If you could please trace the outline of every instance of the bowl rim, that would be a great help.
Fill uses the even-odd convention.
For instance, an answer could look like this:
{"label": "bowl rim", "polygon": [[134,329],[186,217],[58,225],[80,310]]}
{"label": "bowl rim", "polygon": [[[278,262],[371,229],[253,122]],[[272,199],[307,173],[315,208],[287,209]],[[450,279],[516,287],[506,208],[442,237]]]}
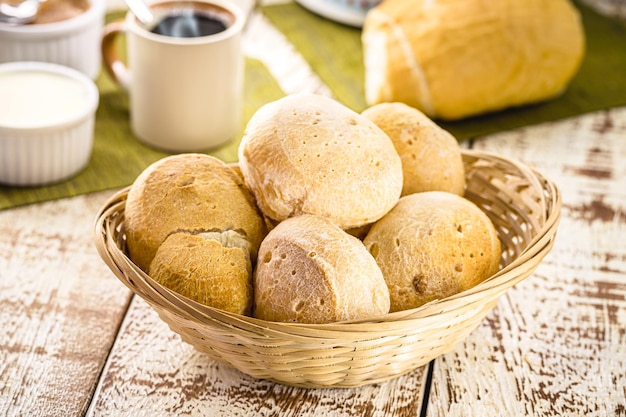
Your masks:
{"label": "bowl rim", "polygon": [[359,5],[363,2],[354,2],[354,4],[348,4],[344,1],[322,0],[295,0],[299,5],[323,17],[349,26],[358,27],[362,27],[367,13],[370,9],[381,1],[374,1],[364,7]]}
{"label": "bowl rim", "polygon": [[16,61],[18,62],[0,63],[0,74],[25,71],[37,71],[45,73],[57,74],[76,81],[80,83],[86,91],[87,99],[86,105],[82,106],[80,110],[73,114],[60,118],[55,122],[30,126],[4,125],[0,125],[0,132],[36,132],[44,130],[57,129],[62,129],[69,126],[75,125],[90,117],[94,117],[99,103],[99,91],[94,81],[80,71],[63,65],[45,62],[29,61]]}

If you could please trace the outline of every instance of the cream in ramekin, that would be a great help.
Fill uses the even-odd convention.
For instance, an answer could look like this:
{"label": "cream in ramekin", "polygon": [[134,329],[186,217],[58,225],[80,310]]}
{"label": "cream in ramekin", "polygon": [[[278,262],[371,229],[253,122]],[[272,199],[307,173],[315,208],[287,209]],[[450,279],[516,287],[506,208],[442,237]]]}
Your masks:
{"label": "cream in ramekin", "polygon": [[88,164],[92,152],[96,110],[99,102],[99,94],[94,82],[84,74],[71,68],[55,64],[38,62],[16,62],[0,64],[0,183],[7,185],[28,186],[47,184],[62,181],[78,173]]}
{"label": "cream in ramekin", "polygon": [[106,0],[90,0],[90,6],[86,11],[68,19],[47,23],[40,23],[21,25],[14,25],[0,22],[0,63],[23,61],[38,61],[54,63],[77,69],[93,79],[97,77],[101,68],[100,40],[104,23],[104,19],[106,8]]}

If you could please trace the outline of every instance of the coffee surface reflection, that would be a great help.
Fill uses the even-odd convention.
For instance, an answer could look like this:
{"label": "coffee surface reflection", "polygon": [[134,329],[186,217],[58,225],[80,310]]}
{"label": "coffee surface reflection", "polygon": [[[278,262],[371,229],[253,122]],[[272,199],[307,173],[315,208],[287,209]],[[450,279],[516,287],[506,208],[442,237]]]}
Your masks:
{"label": "coffee surface reflection", "polygon": [[226,24],[218,18],[202,12],[193,10],[183,11],[176,14],[168,15],[161,19],[157,25],[150,31],[153,33],[172,37],[183,38],[187,38],[207,36],[219,33],[227,29]]}

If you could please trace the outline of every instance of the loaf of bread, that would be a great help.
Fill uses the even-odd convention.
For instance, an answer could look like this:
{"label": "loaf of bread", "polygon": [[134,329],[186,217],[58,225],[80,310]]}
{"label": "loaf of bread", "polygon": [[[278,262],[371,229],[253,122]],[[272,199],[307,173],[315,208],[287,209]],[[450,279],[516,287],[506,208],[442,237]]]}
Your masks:
{"label": "loaf of bread", "polygon": [[255,316],[264,320],[307,323],[325,323],[357,319],[366,319],[384,314],[389,311],[389,292],[380,269],[361,241],[350,235],[326,218],[314,215],[302,215],[284,220],[266,236],[260,248],[254,279]]}
{"label": "loaf of bread", "polygon": [[239,163],[246,182],[254,194],[260,209],[269,218],[277,222],[302,214],[313,214],[327,217],[344,229],[357,228],[377,220],[395,205],[400,196],[403,182],[401,161],[389,137],[371,121],[334,100],[320,95],[308,94],[293,94],[265,105],[254,114],[247,126],[239,148]]}
{"label": "loaf of bread", "polygon": [[494,227],[489,218],[472,202],[455,194],[435,191],[413,194],[403,197],[393,209],[373,226],[363,242],[374,257],[381,270],[389,288],[392,312],[414,308],[436,299],[441,299],[471,288],[498,271],[501,254],[501,245]]}
{"label": "loaf of bread", "polygon": [[[239,176],[219,159],[204,154],[181,154],[164,158],[151,165],[139,175],[130,188],[125,207],[125,230],[128,252],[134,263],[158,281],[197,301],[215,300],[226,297],[223,293],[224,288],[240,288],[229,295],[233,298],[241,297],[246,299],[245,303],[239,303],[229,310],[238,312],[249,311],[251,303],[251,263],[255,259],[261,242],[267,232],[265,223],[252,195]],[[224,308],[224,303],[217,303],[217,308]],[[242,283],[244,276],[247,284]]]}
{"label": "loaf of bread", "polygon": [[430,117],[452,120],[550,99],[562,93],[576,73],[581,63],[585,47],[584,31],[579,14],[569,0],[500,0],[496,1],[464,0],[426,1],[386,0],[366,15],[362,35],[364,56],[366,100],[370,105],[382,102],[400,101],[419,109]]}
{"label": "loaf of bread", "polygon": [[366,109],[361,113],[381,128],[391,139],[402,161],[404,181],[402,195],[428,191],[442,191],[454,193],[462,196],[465,191],[465,171],[460,147],[457,140],[428,117],[418,110],[403,103],[394,102],[377,104]]}

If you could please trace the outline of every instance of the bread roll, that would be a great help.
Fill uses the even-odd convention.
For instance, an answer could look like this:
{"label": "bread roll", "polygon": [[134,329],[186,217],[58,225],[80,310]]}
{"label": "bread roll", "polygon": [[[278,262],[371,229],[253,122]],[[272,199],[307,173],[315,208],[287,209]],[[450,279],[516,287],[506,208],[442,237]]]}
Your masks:
{"label": "bread roll", "polygon": [[364,319],[387,313],[389,309],[389,293],[381,272],[374,259],[365,248],[361,241],[342,230],[328,219],[313,215],[303,215],[285,220],[269,233],[261,245],[254,278],[255,317],[272,321],[309,323],[325,323],[356,319]]}
{"label": "bread roll", "polygon": [[404,182],[403,186],[402,195],[428,191],[445,191],[463,196],[465,190],[465,171],[460,147],[457,141],[450,133],[443,129],[418,110],[402,103],[395,102],[377,104],[367,109],[361,113],[376,124],[389,136],[402,160]]}
{"label": "bread roll", "polygon": [[227,231],[222,233],[214,232],[193,235],[185,233],[176,233],[169,235],[159,247],[149,269],[149,275],[164,286],[200,303],[220,309],[242,315],[250,314],[252,303],[252,284],[251,280],[252,268],[249,250],[250,243],[234,231]]}
{"label": "bread roll", "polygon": [[131,258],[144,272],[149,272],[150,265],[159,247],[169,235],[179,232],[194,234],[233,231],[249,242],[250,255],[255,258],[260,243],[266,233],[266,227],[251,193],[238,176],[228,166],[218,159],[204,154],[181,154],[164,158],[151,165],[139,175],[129,190],[125,210],[125,229],[128,251]]}
{"label": "bread roll", "polygon": [[489,218],[478,207],[468,200],[455,194],[434,191],[414,194],[401,198],[396,207],[374,225],[364,240],[364,244],[376,260],[382,271],[389,288],[392,312],[418,307],[436,299],[441,299],[471,288],[498,271],[501,252],[501,246],[495,229]]}
{"label": "bread roll", "polygon": [[421,110],[430,117],[452,120],[549,99],[562,93],[579,68],[584,52],[584,31],[578,11],[568,0],[502,0],[494,1],[472,0],[411,1],[401,0],[386,0],[367,14],[362,33],[364,55],[366,100],[370,104],[397,101],[406,103]]}
{"label": "bread roll", "polygon": [[344,229],[361,227],[382,217],[398,200],[402,187],[402,167],[400,159],[388,136],[371,121],[330,98],[311,94],[297,94],[288,96],[264,106],[253,115],[247,126],[239,148],[239,163],[246,182],[252,190],[263,213],[272,220],[279,221],[302,214],[314,214],[327,217]]}

